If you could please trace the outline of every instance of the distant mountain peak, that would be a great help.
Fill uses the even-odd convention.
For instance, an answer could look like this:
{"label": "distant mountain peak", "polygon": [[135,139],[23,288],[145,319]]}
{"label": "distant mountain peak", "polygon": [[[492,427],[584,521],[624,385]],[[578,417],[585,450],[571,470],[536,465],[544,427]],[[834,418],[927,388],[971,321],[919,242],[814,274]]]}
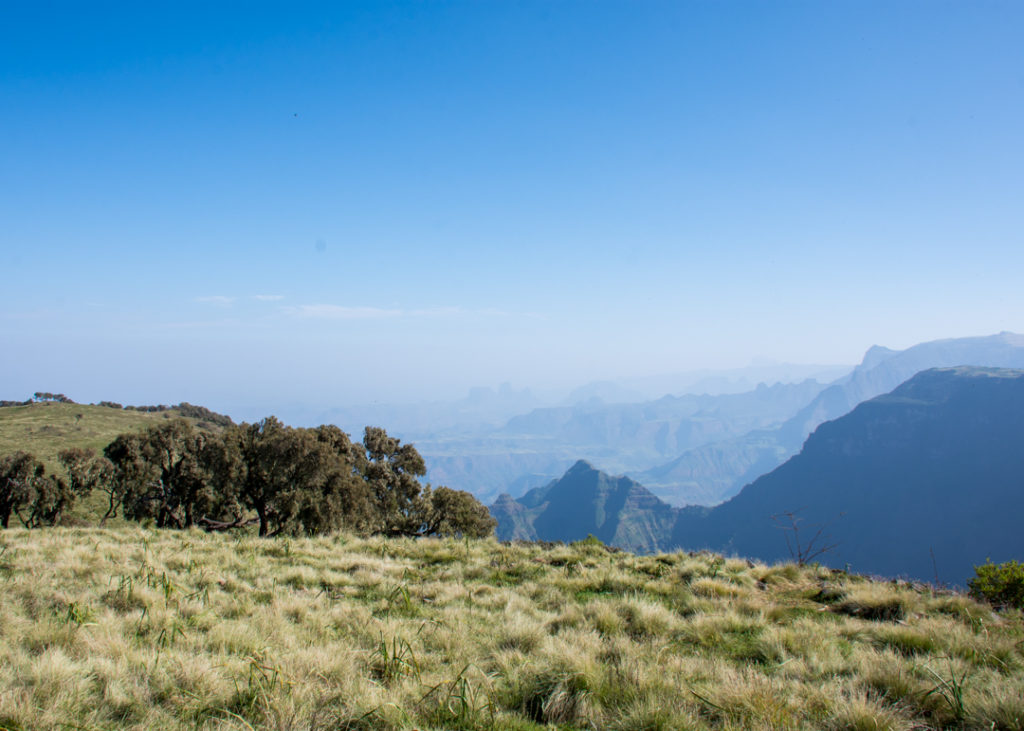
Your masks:
{"label": "distant mountain peak", "polygon": [[499,521],[497,533],[500,540],[520,539],[573,540],[591,534],[608,544],[643,552],[660,550],[675,521],[677,511],[638,483],[625,476],[613,476],[599,470],[586,460],[580,459],[563,476],[542,489],[532,491],[518,501],[503,496],[489,508]]}
{"label": "distant mountain peak", "polygon": [[576,475],[588,472],[599,472],[591,463],[584,459],[580,459],[566,472],[566,476],[571,475]]}
{"label": "distant mountain peak", "polygon": [[866,352],[861,364],[861,368],[871,368],[883,361],[899,352],[884,346],[876,345],[872,345]]}

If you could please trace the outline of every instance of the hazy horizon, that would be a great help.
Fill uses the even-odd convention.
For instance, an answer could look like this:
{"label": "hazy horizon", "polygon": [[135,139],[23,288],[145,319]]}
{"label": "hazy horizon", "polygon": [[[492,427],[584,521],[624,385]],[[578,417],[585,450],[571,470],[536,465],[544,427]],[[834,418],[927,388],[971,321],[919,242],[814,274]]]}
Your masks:
{"label": "hazy horizon", "polygon": [[248,417],[265,405],[402,403],[463,398],[472,387],[511,386],[553,392],[590,383],[768,362],[855,365],[872,344],[900,349],[934,339],[1024,331],[1024,140],[1024,53],[1021,4],[831,3],[398,3],[229,10],[184,3],[158,9],[130,4],[25,6],[8,10],[0,35],[0,262],[6,275],[0,295],[0,398],[24,398],[39,390],[61,391],[76,399],[150,403],[187,401]]}

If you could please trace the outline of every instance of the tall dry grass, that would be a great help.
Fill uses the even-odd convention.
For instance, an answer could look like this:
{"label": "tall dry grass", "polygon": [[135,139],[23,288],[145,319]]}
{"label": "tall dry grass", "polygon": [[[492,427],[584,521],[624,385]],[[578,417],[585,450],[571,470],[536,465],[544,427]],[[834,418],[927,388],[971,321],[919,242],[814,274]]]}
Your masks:
{"label": "tall dry grass", "polygon": [[481,541],[360,539],[349,536],[281,541],[131,528],[0,532],[0,729],[500,729],[579,728],[620,729],[1024,729],[1024,624],[1019,613],[997,613],[961,595],[935,593],[926,588],[870,581],[813,567],[751,565],[706,554],[635,556],[590,545],[543,547]]}

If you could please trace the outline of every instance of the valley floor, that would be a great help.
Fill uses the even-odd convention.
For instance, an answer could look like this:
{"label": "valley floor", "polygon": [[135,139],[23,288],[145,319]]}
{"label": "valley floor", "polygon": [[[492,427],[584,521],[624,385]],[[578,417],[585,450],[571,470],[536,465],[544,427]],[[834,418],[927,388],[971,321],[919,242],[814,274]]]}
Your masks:
{"label": "valley floor", "polygon": [[1024,729],[1024,622],[1019,612],[996,613],[964,596],[896,583],[880,583],[815,567],[757,565],[707,554],[630,555],[585,542],[567,546],[505,545],[492,541],[362,539],[346,536],[292,541],[132,529],[7,530],[0,533],[0,729],[535,729],[544,727],[619,729]]}

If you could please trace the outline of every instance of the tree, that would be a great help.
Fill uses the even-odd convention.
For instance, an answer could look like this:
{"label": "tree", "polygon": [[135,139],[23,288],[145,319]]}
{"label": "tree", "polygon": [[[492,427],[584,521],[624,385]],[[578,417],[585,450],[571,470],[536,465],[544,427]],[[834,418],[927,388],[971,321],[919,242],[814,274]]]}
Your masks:
{"label": "tree", "polygon": [[46,474],[44,465],[29,453],[21,451],[0,459],[0,525],[6,529],[13,513],[27,529],[57,524],[79,494],[72,485],[56,476]]}
{"label": "tree", "polygon": [[[314,481],[322,478],[322,456],[326,450],[319,452],[315,447],[316,441],[302,430],[290,429],[274,417],[270,416],[255,424],[244,423],[225,432],[225,443],[235,465],[236,473],[230,498],[238,511],[253,510],[257,513],[260,536],[269,536],[297,530],[296,520],[301,522],[300,515],[304,513],[308,521],[312,519],[312,508],[303,492],[311,488]],[[236,522],[242,519],[241,514],[236,514]]]}
{"label": "tree", "polygon": [[58,452],[58,460],[65,470],[69,487],[76,499],[87,496],[93,489],[103,486],[111,480],[113,473],[113,464],[107,458],[97,455],[94,449],[70,448]]}
{"label": "tree", "polygon": [[56,525],[67,508],[69,508],[75,497],[67,483],[55,476],[40,471],[27,481],[23,500],[16,508],[16,513],[25,528],[34,528]]}
{"label": "tree", "polygon": [[8,528],[11,515],[29,505],[33,499],[34,487],[33,483],[44,478],[45,469],[42,463],[29,453],[21,451],[0,458],[0,528]]}
{"label": "tree", "polygon": [[424,535],[458,536],[474,538],[481,538],[491,535],[497,523],[487,508],[468,492],[455,490],[442,486],[430,493],[430,505],[426,524],[423,531]]}
{"label": "tree", "polygon": [[485,506],[469,493],[442,487],[432,490],[430,486],[423,487],[416,478],[426,473],[424,460],[412,444],[401,445],[400,440],[388,436],[384,430],[376,427],[367,427],[364,434],[365,459],[364,475],[376,508],[378,525],[375,531],[392,536],[452,535],[478,537],[489,535],[497,524]]}
{"label": "tree", "polygon": [[[405,445],[379,428],[367,427],[361,446],[335,425],[323,425],[314,429],[290,428],[271,415],[258,423],[230,426],[221,437],[198,430],[181,420],[155,426],[141,434],[122,434],[105,449],[107,473],[91,463],[88,453],[70,452],[65,456],[71,484],[80,492],[86,485],[105,484],[109,499],[108,518],[120,508],[128,519],[152,518],[158,527],[201,526],[209,530],[229,530],[258,522],[260,536],[322,534],[343,529],[396,536],[449,535],[481,536],[490,533],[495,523],[484,506],[468,493],[441,488],[423,487],[416,478],[426,473],[424,461],[412,445]],[[93,477],[93,468],[109,478]]]}
{"label": "tree", "polygon": [[[333,525],[326,530],[345,528],[361,533],[371,532],[376,523],[376,514],[371,490],[364,476],[367,460],[362,446],[352,442],[346,433],[334,425],[322,425],[309,431],[321,448],[326,449],[330,457],[326,478],[321,486],[321,501],[330,507],[330,511],[335,517],[329,521],[322,521],[320,525]],[[313,521],[305,518],[306,525],[313,526]]]}
{"label": "tree", "polygon": [[426,474],[425,463],[416,449],[410,444],[402,445],[399,439],[388,436],[384,429],[370,426],[365,428],[363,442],[366,460],[364,472],[377,513],[377,525],[374,531],[391,536],[413,536],[422,535],[428,507],[417,477]]}
{"label": "tree", "polygon": [[[134,519],[153,518],[157,527],[186,528],[197,524],[200,515],[210,510],[217,501],[209,466],[217,460],[222,447],[215,436],[198,430],[185,420],[178,419],[150,428],[140,435],[122,434],[105,450],[106,457],[113,463],[120,501],[126,518]],[[112,492],[108,515],[116,512],[114,496]]]}
{"label": "tree", "polygon": [[129,513],[134,514],[134,510],[127,510],[125,506],[133,506],[147,490],[154,477],[154,469],[142,456],[142,434],[125,433],[116,437],[104,450],[104,456],[111,464],[113,469],[111,477],[103,486],[108,496],[108,508],[101,522],[116,516],[119,510],[124,510],[126,516],[130,517]]}
{"label": "tree", "polygon": [[968,581],[969,594],[976,599],[987,601],[995,607],[1024,609],[1024,565],[1015,560],[994,565],[989,558],[984,565],[975,566],[975,577]]}

